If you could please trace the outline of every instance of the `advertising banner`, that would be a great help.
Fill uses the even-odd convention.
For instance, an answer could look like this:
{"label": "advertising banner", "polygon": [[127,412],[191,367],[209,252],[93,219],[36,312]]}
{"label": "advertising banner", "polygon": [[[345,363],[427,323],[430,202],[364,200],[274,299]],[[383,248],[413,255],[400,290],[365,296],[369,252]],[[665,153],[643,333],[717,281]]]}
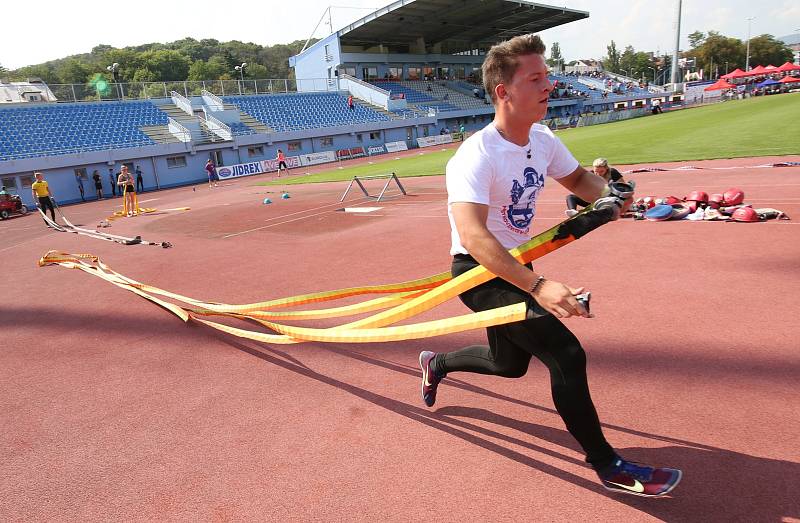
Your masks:
{"label": "advertising banner", "polygon": [[368,153],[370,156],[382,154],[386,152],[386,151],[383,145],[379,145],[377,146],[369,146],[368,149]]}
{"label": "advertising banner", "polygon": [[405,141],[397,141],[395,142],[387,142],[385,145],[387,152],[395,152],[409,150]]}
{"label": "advertising banner", "polygon": [[[262,161],[257,161],[227,166],[221,166],[217,168],[217,174],[220,180],[252,175],[259,174],[266,172]],[[276,166],[274,170],[277,170],[277,163]]]}
{"label": "advertising banner", "polygon": [[[261,161],[263,172],[270,172],[278,170],[278,161],[275,159]],[[290,157],[286,157],[286,161],[288,168],[296,168],[301,166],[300,160],[298,156],[294,156]]]}
{"label": "advertising banner", "polygon": [[451,134],[446,134],[442,135],[438,135],[425,137],[416,138],[420,148],[421,147],[427,147],[444,144],[451,143],[453,142],[453,138]]}
{"label": "advertising banner", "polygon": [[299,161],[302,166],[307,166],[336,161],[336,154],[332,151],[324,151],[326,152],[321,152],[309,154],[304,154],[299,156]]}

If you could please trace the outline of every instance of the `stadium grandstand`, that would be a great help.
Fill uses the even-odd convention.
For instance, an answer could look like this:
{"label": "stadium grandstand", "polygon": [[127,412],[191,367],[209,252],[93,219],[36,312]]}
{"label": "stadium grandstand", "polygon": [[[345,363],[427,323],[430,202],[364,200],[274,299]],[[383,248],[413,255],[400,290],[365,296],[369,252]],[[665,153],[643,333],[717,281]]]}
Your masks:
{"label": "stadium grandstand", "polygon": [[[381,8],[314,43],[289,60],[296,78],[229,83],[217,81],[158,84],[120,84],[103,91],[87,85],[50,86],[34,81],[21,85],[0,84],[0,169],[0,182],[10,192],[19,194],[27,204],[32,204],[30,190],[33,171],[44,171],[59,204],[81,201],[79,183],[92,195],[91,176],[96,169],[102,176],[104,194],[110,194],[109,174],[118,173],[122,165],[142,170],[146,190],[198,183],[205,178],[204,164],[210,157],[219,167],[249,166],[241,171],[249,174],[273,170],[277,149],[282,149],[296,166],[443,143],[433,138],[453,139],[454,132],[479,130],[493,119],[493,107],[479,80],[484,55],[493,44],[516,35],[541,31],[589,17],[587,12],[517,0],[399,0]],[[655,98],[669,104],[668,95],[639,88],[628,79],[564,74],[551,77],[556,86],[547,115],[549,125],[556,127],[579,124],[581,116],[610,112],[641,114]]]}

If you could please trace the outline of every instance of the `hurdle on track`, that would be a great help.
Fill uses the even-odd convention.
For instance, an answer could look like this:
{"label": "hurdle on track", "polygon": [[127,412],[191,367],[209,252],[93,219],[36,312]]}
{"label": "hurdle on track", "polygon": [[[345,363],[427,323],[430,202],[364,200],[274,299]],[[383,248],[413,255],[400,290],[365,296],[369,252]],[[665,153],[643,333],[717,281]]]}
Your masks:
{"label": "hurdle on track", "polygon": [[[343,202],[355,182],[358,185],[366,197],[375,199],[378,203],[382,199],[392,181],[394,181],[403,195],[407,194],[399,179],[394,172],[389,174],[366,176],[354,176],[341,198],[339,202]],[[372,180],[374,179],[386,179],[386,182],[378,196],[370,195],[362,182],[366,180]]]}

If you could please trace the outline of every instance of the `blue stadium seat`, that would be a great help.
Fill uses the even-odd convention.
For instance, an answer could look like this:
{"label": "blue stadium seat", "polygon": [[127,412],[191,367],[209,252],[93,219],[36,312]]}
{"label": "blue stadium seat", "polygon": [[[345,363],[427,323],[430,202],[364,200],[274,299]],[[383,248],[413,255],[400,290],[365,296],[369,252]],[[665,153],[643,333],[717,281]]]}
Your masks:
{"label": "blue stadium seat", "polygon": [[139,129],[144,126],[166,125],[169,117],[149,101],[131,101],[127,102],[114,102],[41,105],[0,109],[0,159],[5,160],[76,153],[85,151],[132,147],[155,144],[152,140]]}

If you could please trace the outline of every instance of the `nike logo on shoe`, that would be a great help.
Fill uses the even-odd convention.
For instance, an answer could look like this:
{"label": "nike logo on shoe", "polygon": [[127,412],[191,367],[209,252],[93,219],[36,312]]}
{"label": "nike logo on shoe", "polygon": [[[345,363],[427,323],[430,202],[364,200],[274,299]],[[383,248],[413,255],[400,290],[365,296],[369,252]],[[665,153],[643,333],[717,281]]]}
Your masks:
{"label": "nike logo on shoe", "polygon": [[645,489],[641,482],[634,480],[634,485],[628,485],[607,481],[609,484],[617,486],[636,493],[643,493]]}

